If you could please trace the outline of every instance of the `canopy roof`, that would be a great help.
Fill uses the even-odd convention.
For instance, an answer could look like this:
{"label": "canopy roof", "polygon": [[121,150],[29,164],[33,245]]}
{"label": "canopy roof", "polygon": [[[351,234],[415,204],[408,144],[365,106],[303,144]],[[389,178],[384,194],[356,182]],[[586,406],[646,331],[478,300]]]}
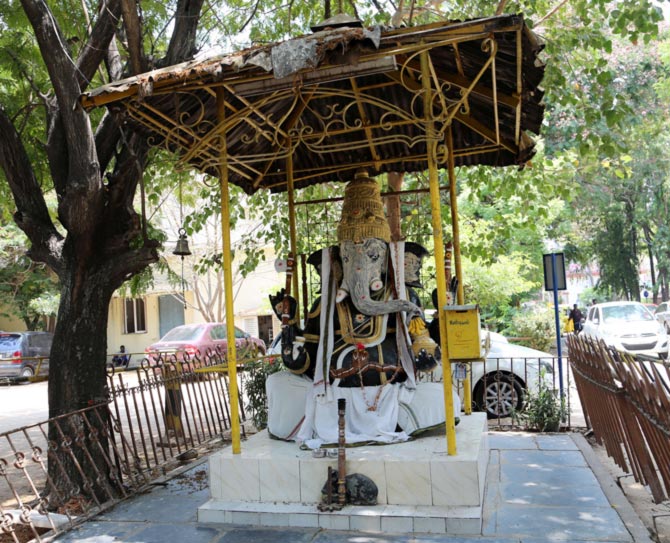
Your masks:
{"label": "canopy roof", "polygon": [[542,47],[521,16],[499,16],[463,22],[448,22],[398,29],[348,27],[328,29],[288,41],[168,67],[109,84],[82,95],[84,107],[106,105],[147,138],[152,146],[162,146],[179,155],[182,164],[218,177],[220,164],[227,162],[229,180],[251,194],[260,188],[282,191],[287,189],[288,156],[292,157],[292,175],[296,189],[324,181],[351,180],[357,168],[366,167],[373,174],[389,171],[413,172],[426,170],[426,117],[420,55],[428,50],[432,98],[433,137],[438,139],[438,165],[447,164],[447,131],[452,128],[455,165],[522,165],[532,156],[534,143],[527,131],[539,133],[544,109],[540,84],[545,66],[536,58]]}

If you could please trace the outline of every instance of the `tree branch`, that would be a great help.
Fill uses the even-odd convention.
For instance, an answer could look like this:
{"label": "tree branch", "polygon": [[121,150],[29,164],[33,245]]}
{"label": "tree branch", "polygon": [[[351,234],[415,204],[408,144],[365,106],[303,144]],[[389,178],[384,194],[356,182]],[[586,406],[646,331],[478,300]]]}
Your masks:
{"label": "tree branch", "polygon": [[166,56],[159,64],[161,66],[169,66],[183,61],[192,58],[196,51],[196,42],[197,30],[200,19],[200,14],[205,0],[179,0],[176,11],[174,30],[169,44]]}
{"label": "tree branch", "polygon": [[[67,179],[76,190],[84,195],[102,188],[101,184],[91,186],[91,177],[95,177],[99,171],[93,138],[88,116],[79,103],[80,88],[79,81],[84,75],[79,73],[78,69],[70,54],[67,44],[45,2],[38,0],[20,0],[24,10],[33,29],[52,84],[56,93],[59,115],[62,120],[63,133],[67,141],[69,173],[78,172],[77,177]],[[88,203],[81,201],[82,206]],[[77,213],[81,213],[81,208]]]}
{"label": "tree branch", "polygon": [[121,0],[107,0],[106,4],[102,6],[99,16],[79,57],[77,62],[78,74],[78,82],[82,91],[88,84],[107,55],[109,46],[112,41],[117,29],[121,11]]}
{"label": "tree branch", "polygon": [[122,284],[136,274],[142,271],[148,266],[158,261],[159,257],[157,248],[158,244],[156,241],[155,246],[146,245],[142,247],[134,249],[127,249],[123,252],[117,254],[115,259],[110,259],[105,267],[105,273],[113,290],[120,288]]}
{"label": "tree branch", "polygon": [[138,15],[138,8],[135,0],[122,0],[122,11],[128,50],[130,57],[130,63],[133,74],[138,74],[146,71],[146,62],[143,50],[141,24]]}
{"label": "tree branch", "polygon": [[123,69],[123,65],[120,54],[118,49],[116,40],[111,40],[108,47],[106,60],[105,60],[110,81],[115,81],[120,79],[124,76]]}
{"label": "tree branch", "polygon": [[125,247],[132,242],[132,238],[142,234],[142,225],[134,208],[133,202],[138,184],[143,174],[147,158],[148,146],[143,138],[137,134],[131,133],[124,137],[122,132],[123,148],[116,158],[114,172],[108,175],[107,198],[107,204],[104,210],[102,219],[106,233],[110,239],[123,236]]}
{"label": "tree branch", "polygon": [[34,80],[32,73],[26,70],[24,63],[22,63],[18,57],[15,52],[10,50],[7,53],[13,60],[21,73],[22,77],[27,81],[35,94],[40,97],[43,102],[46,98],[46,97],[41,89]]}
{"label": "tree branch", "polygon": [[[20,0],[33,29],[45,64],[55,91],[57,103],[57,118],[50,128],[57,128],[59,133],[49,133],[49,142],[58,144],[59,152],[63,149],[67,151],[64,159],[61,154],[60,162],[67,165],[67,175],[62,179],[54,179],[60,196],[59,209],[60,220],[71,234],[76,234],[79,239],[88,241],[77,249],[89,252],[93,237],[81,235],[94,228],[104,206],[104,192],[89,117],[79,103],[80,89],[79,81],[87,76],[80,73],[70,54],[68,45],[45,2],[38,0]],[[62,133],[66,142],[58,141]],[[55,158],[55,153],[50,152],[50,158]],[[90,220],[81,220],[82,215]]]}
{"label": "tree branch", "polygon": [[50,217],[44,198],[25,149],[15,128],[6,112],[0,106],[0,166],[5,173],[17,207],[14,217],[17,224],[26,234],[30,240],[32,245],[30,252],[31,258],[45,263],[51,267],[56,273],[60,273],[62,266],[61,254],[63,239],[56,229]]}
{"label": "tree branch", "polygon": [[558,10],[566,4],[568,3],[568,0],[561,0],[559,3],[535,24],[535,29],[539,28],[543,22],[544,22],[549,18],[555,14]]}
{"label": "tree branch", "polygon": [[59,204],[65,198],[67,190],[68,170],[69,172],[68,159],[69,153],[57,101],[55,97],[51,96],[46,102],[46,112],[47,140],[46,151],[48,158],[48,165],[56,192]]}
{"label": "tree branch", "polygon": [[245,22],[239,27],[238,32],[238,33],[243,31],[252,20],[255,16],[259,7],[260,1],[261,0],[257,0],[253,8],[251,13]]}
{"label": "tree branch", "polygon": [[114,157],[118,142],[121,136],[118,121],[112,113],[106,110],[98,126],[95,135],[97,153],[101,171],[106,171],[111,161]]}

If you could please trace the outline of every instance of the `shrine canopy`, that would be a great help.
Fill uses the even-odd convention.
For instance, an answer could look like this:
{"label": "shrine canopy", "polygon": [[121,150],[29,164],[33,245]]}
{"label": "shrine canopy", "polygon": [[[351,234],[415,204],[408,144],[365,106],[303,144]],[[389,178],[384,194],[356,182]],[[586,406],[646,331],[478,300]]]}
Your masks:
{"label": "shrine canopy", "polygon": [[[356,25],[327,28],[305,36],[274,44],[182,63],[105,85],[81,96],[85,108],[105,106],[146,137],[151,146],[161,146],[179,156],[180,165],[219,177],[221,164],[227,163],[228,180],[250,194],[262,188],[277,192],[287,190],[290,168],[295,189],[321,182],[352,179],[357,168],[366,167],[372,176],[387,171],[410,172],[427,170],[427,138],[437,139],[437,166],[447,166],[449,130],[452,134],[454,165],[522,166],[532,157],[534,142],[528,132],[539,133],[544,109],[540,84],[545,69],[537,56],[543,47],[520,15],[507,15],[460,22],[443,22],[397,29],[365,28]],[[427,51],[428,57],[429,83],[422,76],[421,55]],[[425,95],[431,96],[430,107],[425,106]]]}

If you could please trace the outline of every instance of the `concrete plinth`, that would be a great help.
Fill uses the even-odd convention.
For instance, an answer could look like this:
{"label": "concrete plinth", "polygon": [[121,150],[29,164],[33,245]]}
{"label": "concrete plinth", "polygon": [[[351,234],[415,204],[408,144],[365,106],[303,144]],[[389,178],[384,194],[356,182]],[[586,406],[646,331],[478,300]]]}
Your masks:
{"label": "concrete plinth", "polygon": [[270,526],[320,527],[330,529],[407,533],[420,532],[460,534],[479,534],[481,530],[483,497],[489,455],[486,414],[474,413],[470,416],[463,416],[457,430],[457,456],[448,456],[445,435],[420,437],[413,441],[390,445],[347,448],[347,473],[361,473],[371,478],[379,488],[378,506],[347,506],[337,512],[320,512],[317,508],[329,466],[337,469],[337,458],[313,458],[311,451],[303,451],[295,444],[270,439],[266,431],[255,435],[242,444],[242,453],[234,456],[230,447],[210,457],[210,479],[211,499],[198,510],[198,521],[207,522]]}

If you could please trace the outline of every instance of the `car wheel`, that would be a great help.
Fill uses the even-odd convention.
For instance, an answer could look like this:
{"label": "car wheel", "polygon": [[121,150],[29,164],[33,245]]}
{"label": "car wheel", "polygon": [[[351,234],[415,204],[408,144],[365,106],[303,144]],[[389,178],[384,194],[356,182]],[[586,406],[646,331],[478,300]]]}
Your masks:
{"label": "car wheel", "polygon": [[670,334],[670,323],[668,321],[664,321],[664,326],[666,330],[666,332]]}
{"label": "car wheel", "polygon": [[25,366],[21,371],[20,376],[23,377],[30,377],[34,376],[34,372],[33,368],[29,366]]}
{"label": "car wheel", "polygon": [[489,418],[502,418],[510,416],[513,410],[520,411],[523,405],[524,390],[520,382],[512,375],[500,372],[486,374],[479,382],[476,387],[474,397],[477,408],[486,412]]}

